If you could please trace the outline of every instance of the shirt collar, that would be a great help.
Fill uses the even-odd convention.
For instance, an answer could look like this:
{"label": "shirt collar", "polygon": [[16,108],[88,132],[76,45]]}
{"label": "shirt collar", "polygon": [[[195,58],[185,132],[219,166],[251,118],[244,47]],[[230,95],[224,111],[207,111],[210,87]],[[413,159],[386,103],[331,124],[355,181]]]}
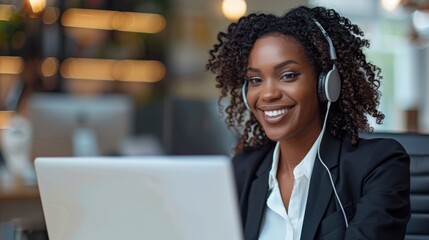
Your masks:
{"label": "shirt collar", "polygon": [[[318,149],[323,133],[321,132],[316,140],[313,144],[311,148],[303,159],[295,168],[293,172],[295,179],[305,175],[310,181],[313,168],[315,159],[316,159]],[[278,141],[274,149],[272,165],[271,169],[269,173],[269,180],[268,178],[269,190],[270,190],[278,184],[276,176],[278,168],[280,152],[280,144]]]}

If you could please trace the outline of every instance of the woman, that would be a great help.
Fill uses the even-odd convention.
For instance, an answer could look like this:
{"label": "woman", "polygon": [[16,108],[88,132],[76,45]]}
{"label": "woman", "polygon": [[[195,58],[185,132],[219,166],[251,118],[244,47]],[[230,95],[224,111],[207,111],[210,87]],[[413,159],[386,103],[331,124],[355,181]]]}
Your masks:
{"label": "woman", "polygon": [[245,239],[403,239],[410,214],[409,185],[409,156],[398,142],[388,139],[365,140],[359,138],[358,131],[372,131],[366,116],[374,117],[379,125],[385,116],[377,109],[379,103],[380,69],[367,61],[362,49],[370,46],[359,27],[333,10],[320,7],[298,7],[279,17],[269,14],[251,14],[230,25],[227,31],[218,33],[218,42],[210,52],[211,57],[206,68],[216,74],[217,87],[222,93],[220,98],[229,97],[231,103],[225,108],[227,125],[241,135],[233,160],[240,203]]}

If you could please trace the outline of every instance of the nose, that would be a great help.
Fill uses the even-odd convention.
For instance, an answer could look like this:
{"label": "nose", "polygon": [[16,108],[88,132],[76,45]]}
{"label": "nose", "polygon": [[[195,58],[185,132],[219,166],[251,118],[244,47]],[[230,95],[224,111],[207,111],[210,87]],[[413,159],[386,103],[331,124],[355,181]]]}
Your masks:
{"label": "nose", "polygon": [[272,102],[277,100],[281,98],[282,95],[280,87],[276,81],[265,81],[262,86],[260,97],[263,101],[268,102]]}

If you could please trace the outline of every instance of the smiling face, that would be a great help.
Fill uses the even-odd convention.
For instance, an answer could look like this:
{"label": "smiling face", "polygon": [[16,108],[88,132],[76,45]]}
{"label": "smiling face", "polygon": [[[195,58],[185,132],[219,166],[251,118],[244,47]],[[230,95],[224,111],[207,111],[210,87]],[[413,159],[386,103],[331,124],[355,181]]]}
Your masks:
{"label": "smiling face", "polygon": [[319,112],[319,106],[316,87],[317,87],[316,74],[313,67],[305,57],[304,50],[300,43],[294,39],[280,34],[275,34],[262,37],[256,41],[249,55],[247,71],[248,86],[247,99],[254,115],[263,128],[268,138],[274,141],[308,140],[313,141],[319,135],[321,128],[321,122]]}

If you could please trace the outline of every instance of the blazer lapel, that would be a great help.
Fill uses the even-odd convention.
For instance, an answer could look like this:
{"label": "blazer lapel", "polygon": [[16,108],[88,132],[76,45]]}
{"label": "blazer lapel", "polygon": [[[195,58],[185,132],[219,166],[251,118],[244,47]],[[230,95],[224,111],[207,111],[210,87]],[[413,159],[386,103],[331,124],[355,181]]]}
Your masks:
{"label": "blazer lapel", "polygon": [[247,220],[245,225],[244,232],[245,239],[258,239],[261,224],[265,207],[268,191],[268,182],[269,170],[271,169],[272,159],[273,154],[271,150],[271,153],[266,155],[264,161],[261,165],[256,174],[256,178],[253,182],[249,194],[249,203],[247,213]]}
{"label": "blazer lapel", "polygon": [[[326,169],[320,162],[318,156],[316,156],[309,188],[309,194],[307,200],[306,208],[302,230],[301,239],[306,240],[314,239],[316,232],[328,205],[329,201],[332,196],[333,192],[332,186]],[[338,175],[331,171],[338,165],[340,148],[341,148],[341,141],[333,138],[329,132],[325,132],[322,140],[320,152],[322,160],[331,172],[334,183],[335,183]]]}

